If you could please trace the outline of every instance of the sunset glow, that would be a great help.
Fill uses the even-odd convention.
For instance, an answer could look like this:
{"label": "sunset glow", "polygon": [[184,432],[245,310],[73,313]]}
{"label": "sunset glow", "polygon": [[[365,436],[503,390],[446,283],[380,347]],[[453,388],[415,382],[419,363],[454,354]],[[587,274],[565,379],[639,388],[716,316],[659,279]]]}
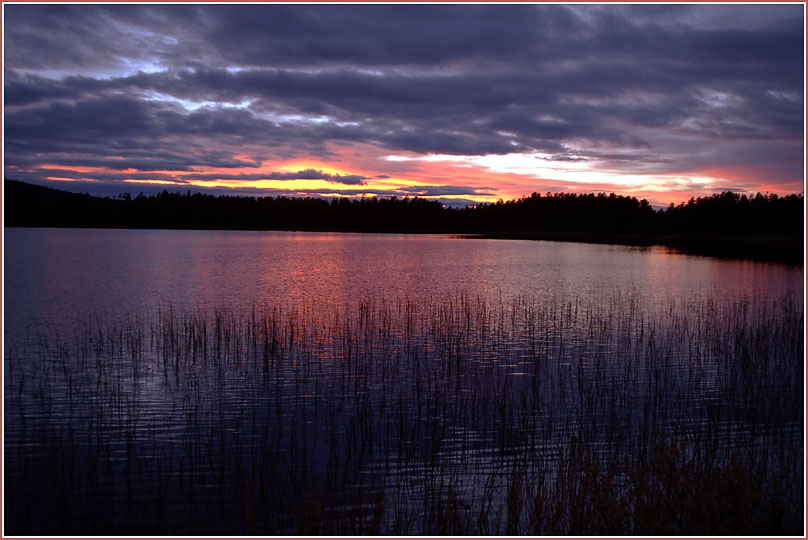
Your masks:
{"label": "sunset glow", "polygon": [[803,5],[429,5],[425,6],[295,5],[79,5],[57,6],[5,4],[4,177],[113,197],[137,189],[147,193],[194,190],[212,193],[330,197],[421,196],[459,205],[516,198],[536,192],[612,192],[645,198],[660,206],[722,191],[802,193],[804,184]]}

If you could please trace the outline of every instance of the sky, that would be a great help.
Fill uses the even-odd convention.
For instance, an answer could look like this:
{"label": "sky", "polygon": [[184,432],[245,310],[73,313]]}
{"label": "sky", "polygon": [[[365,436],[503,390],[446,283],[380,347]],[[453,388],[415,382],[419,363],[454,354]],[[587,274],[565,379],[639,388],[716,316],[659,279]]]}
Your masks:
{"label": "sky", "polygon": [[7,4],[3,5],[4,53],[4,177],[104,196],[171,191],[284,196],[422,196],[457,205],[518,198],[536,192],[611,192],[644,198],[660,206],[718,192],[802,193],[804,188],[804,4],[419,4],[404,5],[220,4]]}

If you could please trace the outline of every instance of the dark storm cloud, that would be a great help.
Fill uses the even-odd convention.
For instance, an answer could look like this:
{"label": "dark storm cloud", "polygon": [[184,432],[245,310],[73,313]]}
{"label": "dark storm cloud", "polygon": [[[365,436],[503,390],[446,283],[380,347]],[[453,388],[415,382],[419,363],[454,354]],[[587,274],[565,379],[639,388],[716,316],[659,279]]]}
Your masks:
{"label": "dark storm cloud", "polygon": [[[772,152],[757,156],[765,162],[784,161],[791,164],[779,172],[801,175],[803,136],[803,9],[801,5],[40,5],[7,4],[4,17],[5,160],[12,170],[44,163],[148,171],[254,167],[269,156],[329,155],[329,143],[365,143],[394,152],[468,155],[542,151],[561,161],[585,160],[624,164],[625,170],[674,171],[692,167],[688,160],[705,167],[739,164],[751,144],[766,141]],[[365,182],[365,177],[347,175],[323,180],[346,184]]]}
{"label": "dark storm cloud", "polygon": [[410,186],[399,188],[399,191],[413,195],[424,197],[452,196],[457,195],[465,195],[469,196],[476,195],[492,195],[495,188],[483,187],[462,186],[450,185],[432,185],[428,186]]}
{"label": "dark storm cloud", "polygon": [[[99,180],[89,181],[79,175],[63,177],[76,179],[71,182],[44,182],[36,178],[21,178],[23,181],[78,193],[89,193],[99,196],[116,198],[125,193],[134,194],[154,195],[166,191],[174,193],[184,193],[190,186],[180,182],[174,182],[158,184],[121,182],[104,177]],[[193,191],[215,195],[252,196],[316,197],[329,198],[338,196],[347,197],[358,197],[371,195],[381,197],[413,197],[412,193],[396,189],[373,190],[345,188],[336,185],[333,189],[312,189],[308,190],[254,187],[240,185],[232,187],[213,187],[193,186]],[[450,198],[432,197],[449,206],[465,206],[469,204],[477,204],[475,200],[455,197]],[[471,187],[467,193],[475,193]]]}
{"label": "dark storm cloud", "polygon": [[311,169],[306,169],[301,171],[284,173],[278,172],[250,174],[193,174],[183,175],[183,179],[204,181],[227,180],[251,181],[272,180],[289,181],[296,180],[324,180],[330,182],[348,185],[364,185],[367,177],[359,175],[348,175],[332,174],[317,170]]}
{"label": "dark storm cloud", "polygon": [[[177,175],[162,173],[148,172],[134,173],[128,172],[123,175],[113,172],[106,173],[94,171],[90,173],[83,172],[67,168],[49,166],[46,173],[52,177],[76,179],[85,179],[89,176],[100,182],[113,181],[122,177],[128,180],[147,180],[185,184],[194,181],[210,181],[237,180],[241,182],[249,182],[267,180],[291,181],[296,180],[322,180],[336,184],[351,185],[364,185],[366,177],[359,175],[348,175],[332,174],[310,169],[287,173],[275,172],[263,174],[202,174],[192,173]],[[467,188],[463,188],[462,193],[468,193]],[[448,191],[440,194],[451,194]],[[148,171],[148,168],[138,170]]]}

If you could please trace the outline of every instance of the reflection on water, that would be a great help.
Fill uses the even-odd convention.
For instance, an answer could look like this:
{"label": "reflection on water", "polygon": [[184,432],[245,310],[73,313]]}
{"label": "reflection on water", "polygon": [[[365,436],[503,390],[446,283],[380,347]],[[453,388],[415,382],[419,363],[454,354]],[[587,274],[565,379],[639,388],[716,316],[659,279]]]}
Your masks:
{"label": "reflection on water", "polygon": [[244,307],[267,304],[316,304],[320,302],[355,303],[360,296],[431,298],[461,289],[489,298],[542,291],[596,297],[615,289],[634,290],[651,304],[711,290],[720,295],[758,290],[765,294],[791,293],[802,301],[803,268],[744,261],[728,261],[666,253],[665,249],[519,240],[464,239],[438,235],[376,235],[370,234],[214,231],[26,229],[5,229],[5,319],[8,336],[20,334],[30,320],[57,325],[73,320],[78,310],[113,315],[132,309],[146,309],[165,302],[184,308]]}
{"label": "reflection on water", "polygon": [[[803,352],[801,268],[713,260],[607,246],[457,239],[427,236],[151,231],[6,231],[5,469],[7,534],[591,534],[732,533],[748,520],[753,534],[793,533],[802,521]],[[715,502],[708,520],[698,510],[717,486],[734,498],[726,508]],[[679,494],[674,502],[681,515],[668,516],[671,493]],[[748,514],[745,520],[720,521],[733,513]]]}

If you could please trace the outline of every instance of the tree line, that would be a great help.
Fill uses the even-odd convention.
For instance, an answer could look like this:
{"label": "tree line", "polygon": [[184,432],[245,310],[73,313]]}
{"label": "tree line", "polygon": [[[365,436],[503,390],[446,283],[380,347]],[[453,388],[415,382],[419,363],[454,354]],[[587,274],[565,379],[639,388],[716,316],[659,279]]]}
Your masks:
{"label": "tree line", "polygon": [[370,197],[357,199],[337,198],[330,200],[308,197],[259,197],[170,192],[132,197],[126,194],[112,199],[73,193],[6,179],[5,183],[4,226],[277,230],[335,230],[348,231],[484,233],[501,232],[627,233],[638,234],[803,235],[803,194],[782,195],[757,193],[754,197],[728,191],[694,199],[656,211],[647,200],[616,194],[537,193],[517,199],[457,208],[446,207],[437,201],[420,198]]}

